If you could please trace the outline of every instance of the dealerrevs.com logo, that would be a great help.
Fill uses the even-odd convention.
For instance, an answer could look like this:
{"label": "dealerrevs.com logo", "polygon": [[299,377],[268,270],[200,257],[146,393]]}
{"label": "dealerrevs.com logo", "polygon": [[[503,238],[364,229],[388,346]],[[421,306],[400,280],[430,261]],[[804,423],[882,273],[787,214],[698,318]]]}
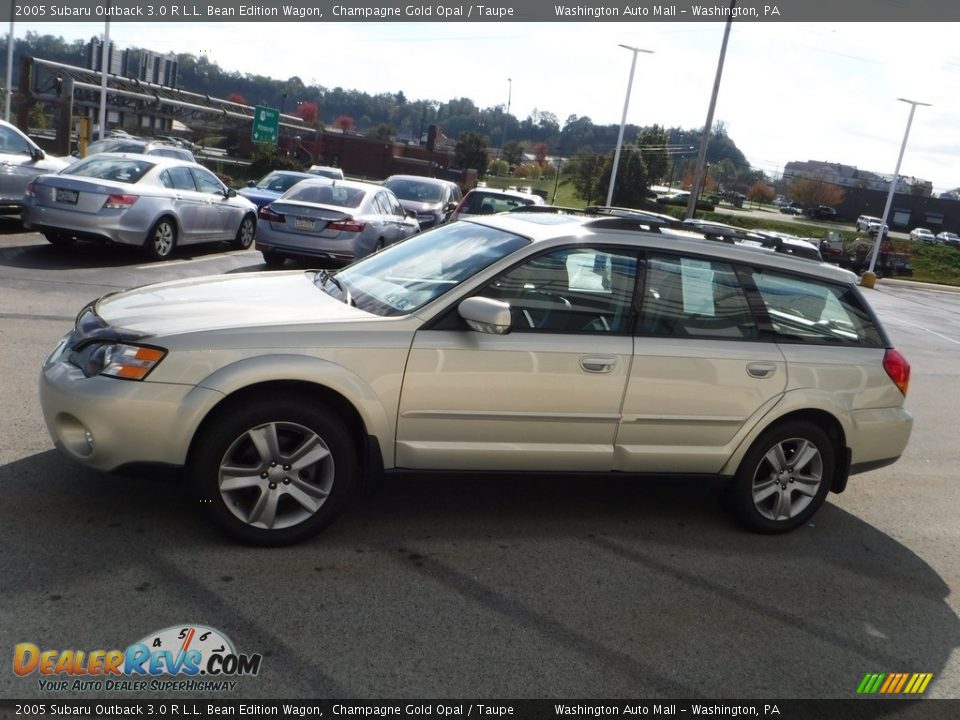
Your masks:
{"label": "dealerrevs.com logo", "polygon": [[40,691],[230,691],[236,688],[238,681],[232,678],[258,675],[262,659],[260,654],[239,654],[230,639],[218,630],[202,625],[186,624],[167,628],[150,634],[123,650],[42,649],[34,643],[26,642],[17,644],[14,649],[13,670],[20,677],[36,676]]}

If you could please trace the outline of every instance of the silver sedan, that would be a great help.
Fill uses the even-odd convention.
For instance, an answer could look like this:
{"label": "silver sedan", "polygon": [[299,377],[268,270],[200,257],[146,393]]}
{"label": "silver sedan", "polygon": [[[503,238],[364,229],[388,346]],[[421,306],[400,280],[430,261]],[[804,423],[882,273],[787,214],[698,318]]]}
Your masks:
{"label": "silver sedan", "polygon": [[25,228],[43,233],[53,245],[68,245],[77,240],[91,240],[141,247],[152,259],[167,259],[178,245],[228,240],[244,250],[252,245],[256,229],[256,206],[227,187],[210,171],[195,163],[155,156],[101,153],[77,162],[59,173],[40,176],[27,186],[22,216]]}
{"label": "silver sedan", "polygon": [[267,265],[278,266],[288,257],[318,258],[337,264],[346,264],[418,232],[420,227],[414,213],[404,210],[393,192],[381,186],[366,183],[318,178],[300,182],[271,204],[260,209],[256,246],[263,254]]}

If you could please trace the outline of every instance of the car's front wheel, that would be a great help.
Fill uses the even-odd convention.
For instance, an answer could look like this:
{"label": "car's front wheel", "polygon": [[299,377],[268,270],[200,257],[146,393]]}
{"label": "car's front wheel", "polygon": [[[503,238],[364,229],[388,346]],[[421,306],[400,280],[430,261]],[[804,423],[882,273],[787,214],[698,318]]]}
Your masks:
{"label": "car's front wheel", "polygon": [[247,249],[251,247],[254,241],[256,229],[256,221],[253,215],[247,215],[242,220],[234,240],[234,246],[240,249]]}
{"label": "car's front wheel", "polygon": [[164,217],[158,220],[149,233],[144,244],[144,250],[151,259],[158,260],[164,260],[169,258],[176,247],[177,235],[177,227],[172,218]]}
{"label": "car's front wheel", "polygon": [[824,502],[833,480],[835,469],[835,451],[832,442],[821,428],[809,421],[790,421],[773,427],[758,438],[744,458],[726,495],[727,506],[738,520],[752,530],[769,533],[785,532],[800,526],[812,517]]}
{"label": "car's front wheel", "polygon": [[338,515],[355,484],[358,462],[354,443],[335,414],[322,407],[298,397],[281,396],[256,396],[226,409],[209,422],[195,442],[196,451],[191,459],[191,480],[219,526],[229,534],[245,542],[266,546],[285,545],[303,540],[319,532]]}

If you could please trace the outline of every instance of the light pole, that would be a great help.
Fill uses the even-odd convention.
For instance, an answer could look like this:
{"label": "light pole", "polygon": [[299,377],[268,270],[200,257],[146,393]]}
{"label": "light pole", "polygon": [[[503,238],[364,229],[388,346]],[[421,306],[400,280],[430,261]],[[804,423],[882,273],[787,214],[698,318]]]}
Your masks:
{"label": "light pole", "polygon": [[498,151],[497,158],[499,161],[506,140],[507,128],[507,115],[509,117],[512,98],[512,78],[508,78],[508,102],[506,108],[506,114],[504,117],[500,147]]}
{"label": "light pole", "polygon": [[14,20],[11,18],[8,39],[5,97],[5,111],[4,118],[8,123],[10,120],[12,81],[12,71],[14,38]]}
{"label": "light pole", "polygon": [[865,274],[863,284],[871,288],[876,279],[874,270],[878,257],[888,218],[892,205],[893,197],[896,190],[901,164],[905,151],[914,115],[917,106],[931,106],[931,104],[897,97],[897,100],[911,105],[907,123],[887,198],[880,225],[874,244],[869,268]]}
{"label": "light pole", "polygon": [[626,93],[624,107],[613,162],[606,203],[607,206],[611,206],[616,180],[623,140],[627,115],[638,54],[642,52],[653,55],[654,51],[620,44],[618,46],[629,50],[633,53]]}

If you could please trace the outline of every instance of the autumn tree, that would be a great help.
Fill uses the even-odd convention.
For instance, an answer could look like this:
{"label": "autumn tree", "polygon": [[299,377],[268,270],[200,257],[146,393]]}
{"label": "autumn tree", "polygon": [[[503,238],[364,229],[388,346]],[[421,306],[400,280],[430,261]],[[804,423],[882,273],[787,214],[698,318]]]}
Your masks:
{"label": "autumn tree", "polygon": [[227,100],[230,102],[244,105],[248,105],[246,98],[242,95],[235,92],[231,93],[227,96]]}
{"label": "autumn tree", "polygon": [[350,132],[354,125],[354,121],[353,118],[347,115],[340,115],[335,122],[335,126],[341,130],[345,134]]}
{"label": "autumn tree", "polygon": [[776,192],[774,188],[764,183],[755,183],[748,188],[746,194],[748,199],[759,204],[770,203],[776,196]]}
{"label": "autumn tree", "polygon": [[313,102],[302,102],[298,104],[297,115],[303,120],[305,124],[312,125],[318,120],[319,114],[319,108],[317,104]]}
{"label": "autumn tree", "polygon": [[542,168],[546,164],[547,156],[549,152],[549,147],[546,143],[540,142],[533,145],[533,153],[536,164]]}
{"label": "autumn tree", "polygon": [[791,198],[805,207],[815,207],[819,205],[835,206],[841,203],[844,197],[844,189],[820,176],[811,177],[796,177],[789,186],[789,193]]}

